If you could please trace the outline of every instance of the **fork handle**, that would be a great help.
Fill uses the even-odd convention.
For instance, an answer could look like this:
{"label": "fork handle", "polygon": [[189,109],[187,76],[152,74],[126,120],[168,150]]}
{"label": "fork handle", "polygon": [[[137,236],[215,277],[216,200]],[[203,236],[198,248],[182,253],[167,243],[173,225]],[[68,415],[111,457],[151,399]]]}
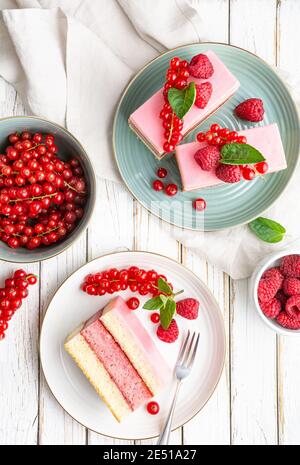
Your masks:
{"label": "fork handle", "polygon": [[170,435],[172,422],[176,404],[179,391],[181,384],[181,380],[178,380],[172,404],[164,426],[162,431],[158,439],[157,444],[158,445],[168,445],[169,443],[169,437]]}

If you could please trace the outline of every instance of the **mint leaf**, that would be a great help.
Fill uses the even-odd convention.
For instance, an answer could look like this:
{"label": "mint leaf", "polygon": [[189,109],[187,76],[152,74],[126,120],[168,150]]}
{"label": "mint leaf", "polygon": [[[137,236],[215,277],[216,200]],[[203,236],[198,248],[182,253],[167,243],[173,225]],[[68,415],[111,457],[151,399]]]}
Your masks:
{"label": "mint leaf", "polygon": [[170,295],[172,294],[172,290],[170,286],[167,283],[167,282],[160,278],[158,280],[158,289],[162,292],[168,295]]}
{"label": "mint leaf", "polygon": [[160,311],[160,320],[162,327],[166,330],[169,326],[173,318],[174,314],[176,310],[176,304],[174,300],[172,299],[168,299],[166,304]]}
{"label": "mint leaf", "polygon": [[169,297],[165,297],[167,296],[161,294],[159,297],[161,300],[164,306],[166,305],[168,298]]}
{"label": "mint leaf", "polygon": [[149,300],[144,304],[143,308],[147,310],[154,310],[159,309],[164,305],[160,297],[160,295]]}
{"label": "mint leaf", "polygon": [[255,234],[262,240],[269,243],[276,243],[281,241],[284,237],[286,230],[282,225],[272,220],[263,217],[259,217],[248,224],[251,231]]}
{"label": "mint leaf", "polygon": [[221,156],[220,163],[234,165],[243,165],[259,163],[265,160],[264,156],[255,148],[248,144],[233,143],[231,144],[226,144],[222,147],[221,152]]}
{"label": "mint leaf", "polygon": [[170,88],[168,92],[168,100],[173,110],[178,117],[178,118],[182,119],[192,106],[194,104],[196,96],[196,87],[194,82],[191,82],[186,88],[182,90],[174,88]]}

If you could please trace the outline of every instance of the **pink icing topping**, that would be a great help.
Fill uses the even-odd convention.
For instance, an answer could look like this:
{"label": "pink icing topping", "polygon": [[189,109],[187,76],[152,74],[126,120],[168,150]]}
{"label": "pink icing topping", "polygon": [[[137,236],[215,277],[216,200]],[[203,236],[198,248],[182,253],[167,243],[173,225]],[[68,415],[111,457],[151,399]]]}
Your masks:
{"label": "pink icing topping", "polygon": [[131,408],[133,410],[137,409],[140,405],[152,397],[152,395],[124,353],[108,331],[105,328],[99,320],[96,320],[81,331],[81,334],[103,365],[117,386]]}

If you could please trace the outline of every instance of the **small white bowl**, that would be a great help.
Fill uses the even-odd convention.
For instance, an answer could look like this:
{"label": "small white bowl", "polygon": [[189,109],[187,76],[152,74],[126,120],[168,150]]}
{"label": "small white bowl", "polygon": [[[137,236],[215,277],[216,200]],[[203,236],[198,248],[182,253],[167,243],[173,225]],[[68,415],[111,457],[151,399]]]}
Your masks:
{"label": "small white bowl", "polygon": [[273,330],[282,335],[293,335],[295,336],[300,335],[300,330],[293,330],[285,328],[279,325],[276,320],[277,319],[273,320],[265,316],[260,307],[257,294],[258,286],[260,279],[262,275],[267,269],[278,266],[281,262],[281,260],[284,256],[289,255],[295,254],[300,255],[300,247],[295,247],[291,248],[287,248],[278,252],[269,255],[259,262],[252,275],[250,281],[250,295],[252,299],[257,312],[265,323]]}

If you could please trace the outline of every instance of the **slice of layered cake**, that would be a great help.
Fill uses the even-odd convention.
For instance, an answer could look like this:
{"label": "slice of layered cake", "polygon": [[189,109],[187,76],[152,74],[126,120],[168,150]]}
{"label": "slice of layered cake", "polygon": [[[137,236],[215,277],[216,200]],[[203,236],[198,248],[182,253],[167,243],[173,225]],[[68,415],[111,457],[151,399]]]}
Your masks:
{"label": "slice of layered cake", "polygon": [[118,421],[147,402],[152,397],[171,380],[171,370],[159,352],[151,337],[141,323],[138,318],[128,307],[122,297],[116,297],[102,310],[98,312],[67,338],[65,348],[75,361]]}
{"label": "slice of layered cake", "polygon": [[[213,51],[208,51],[201,54],[208,58],[212,71],[212,73],[209,78],[203,78],[195,77],[195,74],[191,74],[186,83],[194,82],[196,86],[209,85],[211,90],[207,104],[198,106],[196,102],[184,117],[182,132],[184,138],[188,133],[194,129],[213,113],[231,97],[239,87],[239,82],[217,55]],[[166,153],[164,147],[165,139],[164,134],[165,130],[159,116],[165,102],[164,95],[164,88],[159,90],[142,105],[131,114],[129,118],[129,126],[153,153],[160,160]]]}
{"label": "slice of layered cake", "polygon": [[[207,142],[193,142],[179,145],[176,149],[176,158],[180,173],[183,191],[190,191],[217,185],[223,182],[217,176],[215,170],[203,170],[197,161],[196,152],[208,146]],[[284,151],[279,130],[277,124],[275,123],[266,126],[256,127],[238,132],[238,136],[245,136],[248,144],[252,146],[263,154],[268,164],[268,173],[273,173],[285,169],[287,165]]]}

